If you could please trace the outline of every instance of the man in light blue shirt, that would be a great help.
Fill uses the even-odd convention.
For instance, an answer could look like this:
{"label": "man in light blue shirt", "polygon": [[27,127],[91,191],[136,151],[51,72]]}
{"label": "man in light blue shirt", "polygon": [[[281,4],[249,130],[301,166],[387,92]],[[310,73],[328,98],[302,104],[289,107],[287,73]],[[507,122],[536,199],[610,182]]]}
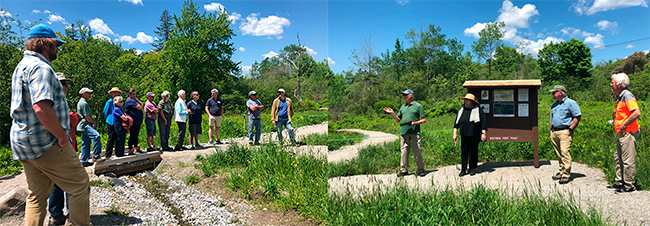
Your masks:
{"label": "man in light blue shirt", "polygon": [[560,172],[553,176],[552,179],[559,180],[559,184],[565,184],[570,181],[571,163],[570,146],[574,135],[573,131],[578,125],[581,118],[581,112],[578,103],[566,96],[566,90],[564,86],[560,85],[557,85],[549,91],[553,93],[553,99],[556,100],[551,107],[550,118],[551,141],[558,157],[559,169]]}

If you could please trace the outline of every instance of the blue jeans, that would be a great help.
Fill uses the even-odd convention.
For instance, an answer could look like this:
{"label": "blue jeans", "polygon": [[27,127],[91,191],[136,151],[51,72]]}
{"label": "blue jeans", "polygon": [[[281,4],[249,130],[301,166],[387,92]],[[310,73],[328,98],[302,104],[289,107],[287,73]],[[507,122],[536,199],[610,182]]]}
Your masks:
{"label": "blue jeans", "polygon": [[[64,192],[58,185],[54,184],[54,187],[51,195],[49,198],[49,205],[48,209],[50,213],[50,216],[54,219],[60,219],[66,217],[63,213],[64,201]],[[65,199],[68,200],[68,196],[69,195],[65,194]],[[67,209],[67,204],[66,207]]]}
{"label": "blue jeans", "polygon": [[277,127],[278,138],[281,144],[283,142],[282,133],[283,126],[285,127],[289,135],[291,143],[294,144],[296,143],[294,138],[293,129],[291,122],[287,120],[279,120],[275,122],[276,129]]}
{"label": "blue jeans", "polygon": [[261,134],[261,119],[250,119],[249,117],[248,126],[248,131],[249,143],[253,142],[253,130],[255,127],[255,137],[254,141],[256,144],[260,142],[259,141]]}
{"label": "blue jeans", "polygon": [[93,149],[93,153],[92,157],[96,159],[100,159],[101,149],[102,151],[101,137],[99,133],[91,126],[86,126],[82,134],[81,158],[81,162],[88,162],[89,157],[90,153],[91,139],[93,144],[94,142]]}
{"label": "blue jeans", "polygon": [[114,129],[116,133],[116,137],[115,154],[118,158],[124,156],[125,145],[126,135],[126,131],[121,124],[116,124],[114,125]]}

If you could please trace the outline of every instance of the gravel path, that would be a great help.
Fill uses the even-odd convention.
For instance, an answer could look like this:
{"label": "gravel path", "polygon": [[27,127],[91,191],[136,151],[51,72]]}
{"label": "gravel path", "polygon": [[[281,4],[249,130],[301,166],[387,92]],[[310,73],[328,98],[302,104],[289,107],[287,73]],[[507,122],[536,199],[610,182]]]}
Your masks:
{"label": "gravel path", "polygon": [[[182,181],[174,180],[167,174],[172,172],[144,172],[134,176],[122,176],[118,178],[98,177],[93,174],[91,167],[86,167],[91,180],[112,181],[114,185],[102,187],[91,186],[90,204],[91,222],[95,225],[246,225],[253,207],[245,202],[225,200],[218,196],[203,193],[188,186]],[[203,144],[204,148],[196,150],[189,150],[178,152],[166,152],[162,154],[163,161],[160,166],[168,165],[193,164],[196,155],[201,154],[207,155],[215,151],[210,144]],[[0,177],[0,197],[18,188],[26,189],[26,183],[24,173]],[[296,130],[296,139],[300,140],[310,134],[319,133],[327,133],[327,122],[323,124],[301,127]],[[290,147],[298,153],[325,156],[327,152],[327,146],[300,146],[302,147]],[[24,224],[23,215],[5,216],[0,219],[0,225],[14,226]],[[120,211],[127,211],[128,216],[107,216],[104,211],[108,210],[113,204]],[[276,133],[265,133],[262,142],[276,141]],[[249,138],[237,138],[230,141],[246,145]],[[225,150],[230,145],[218,145],[215,147]],[[49,221],[49,217],[45,218],[45,225]]]}
{"label": "gravel path", "polygon": [[[441,189],[449,188],[454,189],[459,186],[463,186],[468,189],[478,184],[488,187],[502,190],[512,195],[517,195],[526,190],[540,193],[545,196],[561,194],[565,198],[573,197],[585,211],[592,207],[602,210],[605,218],[609,218],[611,222],[621,224],[625,222],[630,225],[650,225],[650,191],[637,191],[629,193],[617,193],[613,190],[606,188],[607,184],[604,173],[599,169],[592,168],[584,164],[572,163],[572,181],[564,186],[550,178],[558,171],[558,161],[540,161],[540,168],[534,168],[532,162],[501,162],[480,164],[476,170],[480,171],[474,176],[458,177],[460,165],[442,167],[435,169],[429,170],[424,177],[418,177],[411,175],[399,178],[394,174],[382,175],[361,175],[346,177],[329,178],[329,195],[338,195],[350,192],[358,197],[362,196],[376,189],[383,190],[391,188],[398,184],[405,184],[410,187],[422,190]],[[334,159],[332,153],[328,156],[328,161],[354,158],[358,154],[358,150],[369,145],[363,142],[355,145],[348,151],[344,148],[336,156],[340,159]],[[371,137],[382,136],[387,134],[358,130],[346,130],[367,134]]]}
{"label": "gravel path", "polygon": [[369,139],[364,139],[359,143],[353,145],[345,146],[338,150],[329,152],[328,155],[328,162],[333,163],[348,160],[355,158],[358,154],[359,150],[365,147],[372,145],[376,145],[391,142],[400,138],[395,135],[382,132],[371,131],[356,129],[341,129],[337,131],[345,131],[365,134]]}

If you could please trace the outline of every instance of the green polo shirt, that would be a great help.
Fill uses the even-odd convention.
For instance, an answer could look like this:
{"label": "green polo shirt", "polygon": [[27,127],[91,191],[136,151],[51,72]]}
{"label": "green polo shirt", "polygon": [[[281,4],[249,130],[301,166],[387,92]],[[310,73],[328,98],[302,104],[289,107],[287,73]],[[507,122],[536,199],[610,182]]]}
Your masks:
{"label": "green polo shirt", "polygon": [[83,132],[85,130],[86,126],[88,126],[91,124],[86,120],[85,116],[88,115],[92,117],[92,113],[89,105],[85,99],[84,98],[80,98],[80,99],[77,106],[77,112],[82,118],[80,122],[78,124],[76,129]]}
{"label": "green polo shirt", "polygon": [[401,120],[401,134],[420,134],[420,125],[410,126],[407,125],[411,122],[419,121],[424,115],[423,106],[415,101],[410,104],[406,104],[402,105],[397,115]]}

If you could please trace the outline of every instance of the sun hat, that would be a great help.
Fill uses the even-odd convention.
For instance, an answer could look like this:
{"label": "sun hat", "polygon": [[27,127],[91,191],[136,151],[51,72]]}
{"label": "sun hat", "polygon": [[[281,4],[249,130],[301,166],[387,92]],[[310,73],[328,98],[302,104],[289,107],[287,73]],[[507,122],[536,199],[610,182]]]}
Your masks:
{"label": "sun hat", "polygon": [[89,89],[85,87],[83,88],[79,91],[79,94],[90,93],[91,93],[94,91]]}
{"label": "sun hat", "polygon": [[117,87],[113,87],[112,89],[108,91],[109,95],[111,92],[119,92],[121,95],[122,91]]}
{"label": "sun hat", "polygon": [[549,90],[551,93],[558,92],[556,91],[564,92],[566,94],[567,92],[566,88],[564,86],[560,85],[555,85],[553,89]]}
{"label": "sun hat", "polygon": [[46,25],[42,24],[38,24],[30,29],[28,36],[28,39],[33,38],[43,37],[44,38],[53,38],[57,39],[57,47],[58,47],[66,43],[66,42],[58,38],[57,37],[55,33],[51,28]]}
{"label": "sun hat", "polygon": [[473,94],[469,93],[467,94],[463,97],[458,98],[464,100],[469,100],[473,101],[477,104],[479,104],[478,100],[476,98]]}
{"label": "sun hat", "polygon": [[59,72],[56,72],[55,75],[56,75],[58,80],[62,82],[71,82],[75,81],[73,79],[69,79],[65,77],[63,73]]}
{"label": "sun hat", "polygon": [[414,94],[414,92],[412,90],[408,89],[402,92],[401,93],[405,95],[410,94]]}

